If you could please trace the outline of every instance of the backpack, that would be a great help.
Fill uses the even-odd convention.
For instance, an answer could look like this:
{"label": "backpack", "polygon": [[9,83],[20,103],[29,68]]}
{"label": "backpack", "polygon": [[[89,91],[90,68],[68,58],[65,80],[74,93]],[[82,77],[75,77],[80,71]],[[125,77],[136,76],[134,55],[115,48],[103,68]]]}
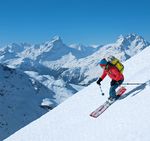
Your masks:
{"label": "backpack", "polygon": [[124,67],[124,66],[120,61],[120,60],[113,56],[109,56],[107,59],[108,62],[114,66],[116,66],[117,69],[122,73],[123,73]]}

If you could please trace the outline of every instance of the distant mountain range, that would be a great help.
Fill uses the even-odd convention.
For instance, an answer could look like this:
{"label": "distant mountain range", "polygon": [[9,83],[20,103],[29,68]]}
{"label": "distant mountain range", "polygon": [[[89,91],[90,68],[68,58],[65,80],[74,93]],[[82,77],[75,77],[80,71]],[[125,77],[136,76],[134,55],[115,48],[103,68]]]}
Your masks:
{"label": "distant mountain range", "polygon": [[51,108],[56,106],[75,93],[80,90],[84,87],[90,84],[98,78],[101,74],[101,70],[98,64],[101,58],[106,57],[113,55],[117,57],[122,61],[126,60],[138,53],[150,45],[150,43],[144,40],[141,36],[134,34],[130,34],[126,36],[119,36],[116,42],[107,45],[91,46],[77,45],[75,44],[71,45],[67,45],[63,43],[62,39],[58,36],[52,38],[51,40],[41,44],[33,45],[27,43],[23,43],[19,44],[15,43],[0,48],[0,76],[1,80],[0,85],[0,132],[4,133],[0,135],[0,140],[11,134],[20,128],[47,112],[47,110],[41,108],[41,104],[44,99],[48,99],[49,103],[51,103]]}
{"label": "distant mountain range", "polygon": [[40,83],[56,94],[55,97],[58,104],[64,100],[69,96],[77,92],[79,88],[84,86],[88,85],[99,77],[100,73],[100,69],[97,64],[101,58],[106,57],[110,55],[113,55],[124,61],[128,59],[142,50],[147,47],[150,43],[144,40],[141,36],[134,34],[130,34],[126,36],[119,36],[116,42],[111,44],[95,46],[73,45],[68,46],[63,43],[62,39],[58,36],[53,37],[51,40],[41,44],[35,45],[31,45],[26,43],[18,44],[14,43],[10,45],[5,46],[4,48],[0,48],[0,63],[7,65],[8,67],[15,68],[21,70]]}

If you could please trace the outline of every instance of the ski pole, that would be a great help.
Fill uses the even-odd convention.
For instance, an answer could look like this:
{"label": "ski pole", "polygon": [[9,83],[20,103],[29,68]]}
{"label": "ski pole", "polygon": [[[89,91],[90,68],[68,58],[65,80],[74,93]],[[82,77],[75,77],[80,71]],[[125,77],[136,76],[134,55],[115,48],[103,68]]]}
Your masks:
{"label": "ski pole", "polygon": [[100,86],[100,90],[103,97],[104,93],[102,90],[101,85],[99,85]]}
{"label": "ski pole", "polygon": [[121,85],[141,85],[146,83],[124,83]]}

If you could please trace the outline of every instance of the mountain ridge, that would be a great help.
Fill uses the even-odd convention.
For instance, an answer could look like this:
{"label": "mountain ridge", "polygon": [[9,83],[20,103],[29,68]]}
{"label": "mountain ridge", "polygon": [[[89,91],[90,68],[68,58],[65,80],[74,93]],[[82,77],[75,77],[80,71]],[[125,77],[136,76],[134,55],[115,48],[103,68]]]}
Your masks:
{"label": "mountain ridge", "polygon": [[[149,45],[150,45],[144,38],[136,34],[129,34],[125,36],[119,36],[116,42],[110,44],[104,45],[100,45],[96,47],[88,46],[80,45],[82,44],[76,45],[69,45],[64,44],[60,36],[54,36],[51,40],[41,44],[35,45],[31,45],[26,43],[18,45],[19,44],[14,44],[10,45],[5,48],[0,48],[0,63],[5,64],[10,67],[20,69],[26,72],[30,71],[33,72],[38,73],[38,75],[44,78],[44,75],[49,75],[55,81],[59,81],[63,83],[60,85],[68,85],[68,88],[71,88],[69,94],[72,95],[72,90],[71,85],[73,84],[81,86],[86,86],[96,80],[99,75],[100,68],[97,64],[101,58],[106,57],[110,55],[114,55],[122,61],[124,61],[128,59],[141,51]],[[70,90],[64,87],[63,91],[61,90],[62,95],[66,95],[66,91]],[[47,86],[43,80],[43,82],[39,81],[51,90],[54,90],[51,86]],[[56,94],[60,91],[56,91],[58,87],[57,87],[54,92]],[[48,82],[54,85],[51,83],[52,79]],[[34,79],[38,81],[35,77]]]}
{"label": "mountain ridge", "polygon": [[47,98],[51,100],[51,108],[55,107],[57,105],[55,100],[55,96],[54,93],[34,79],[30,78],[28,75],[21,71],[16,69],[9,68],[6,66],[0,64],[0,80],[1,78],[0,87],[0,112],[1,110],[0,117],[0,140],[2,140],[28,124],[41,116],[47,112],[48,110],[40,107],[41,104],[43,99]]}

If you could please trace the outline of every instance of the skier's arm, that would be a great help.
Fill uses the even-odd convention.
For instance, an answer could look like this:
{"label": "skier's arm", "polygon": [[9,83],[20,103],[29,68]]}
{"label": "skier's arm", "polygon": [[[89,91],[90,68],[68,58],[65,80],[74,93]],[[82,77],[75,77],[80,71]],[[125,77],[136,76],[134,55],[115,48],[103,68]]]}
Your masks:
{"label": "skier's arm", "polygon": [[104,69],[103,73],[100,78],[103,80],[106,76],[107,74],[105,70]]}

